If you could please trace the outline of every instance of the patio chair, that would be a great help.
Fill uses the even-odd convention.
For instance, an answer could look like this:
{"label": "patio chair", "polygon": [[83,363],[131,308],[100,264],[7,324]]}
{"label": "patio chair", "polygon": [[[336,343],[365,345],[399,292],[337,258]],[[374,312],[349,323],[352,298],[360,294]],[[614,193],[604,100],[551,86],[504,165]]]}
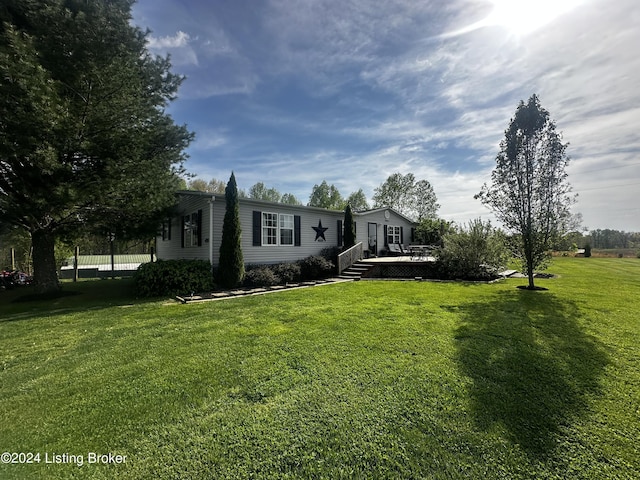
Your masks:
{"label": "patio chair", "polygon": [[388,246],[390,254],[397,256],[402,255],[403,253],[399,244],[389,244]]}

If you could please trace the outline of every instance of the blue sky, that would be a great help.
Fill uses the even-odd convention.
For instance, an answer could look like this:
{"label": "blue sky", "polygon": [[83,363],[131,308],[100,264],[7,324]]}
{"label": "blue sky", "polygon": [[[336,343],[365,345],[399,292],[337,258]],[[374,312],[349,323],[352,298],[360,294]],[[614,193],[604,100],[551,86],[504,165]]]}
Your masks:
{"label": "blue sky", "polygon": [[186,123],[197,135],[188,152],[187,170],[200,178],[228,180],[232,169],[242,189],[261,181],[307,203],[313,185],[325,180],[336,185],[344,197],[362,187],[370,202],[375,188],[394,172],[411,173],[432,183],[440,204],[439,216],[462,223],[474,218],[494,218],[473,196],[489,178],[501,140],[519,102],[536,93],[569,144],[569,180],[579,197],[572,211],[582,213],[585,227],[640,231],[640,54],[640,3],[636,0],[396,0],[392,1],[304,0],[141,0],[133,7],[134,23],[150,30],[148,47],[154,53],[171,56],[174,71],[187,77],[169,111],[178,124]]}

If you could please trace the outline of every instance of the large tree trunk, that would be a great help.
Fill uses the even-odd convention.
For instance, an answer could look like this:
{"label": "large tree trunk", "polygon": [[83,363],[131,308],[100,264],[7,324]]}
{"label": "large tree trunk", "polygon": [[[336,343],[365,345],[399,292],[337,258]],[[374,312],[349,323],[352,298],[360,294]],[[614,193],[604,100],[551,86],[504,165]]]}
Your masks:
{"label": "large tree trunk", "polygon": [[44,230],[38,230],[32,233],[33,258],[34,278],[34,285],[38,293],[45,293],[59,290],[60,287],[57,274],[57,267],[55,259],[55,237],[51,232]]}

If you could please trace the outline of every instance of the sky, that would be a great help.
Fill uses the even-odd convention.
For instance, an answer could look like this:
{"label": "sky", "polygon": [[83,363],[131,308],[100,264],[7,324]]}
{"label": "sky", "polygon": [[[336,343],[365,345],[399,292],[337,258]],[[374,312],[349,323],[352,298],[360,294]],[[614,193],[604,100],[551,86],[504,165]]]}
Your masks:
{"label": "sky", "polygon": [[371,204],[375,189],[394,173],[413,173],[417,180],[429,180],[437,196],[440,217],[462,224],[478,217],[495,220],[489,210],[473,197],[489,179],[503,135],[520,101],[536,93],[568,144],[569,180],[579,198],[571,211],[582,214],[584,228],[640,231],[640,37],[640,2],[633,0],[138,0],[133,9],[133,23],[149,31],[147,48],[155,54],[171,57],[173,72],[186,76],[176,100],[167,108],[177,124],[185,124],[197,135],[188,149],[187,171],[199,178],[227,180],[233,170],[240,188],[247,189],[259,181],[284,193],[292,193],[306,205],[313,186],[325,180],[337,187],[344,197],[362,188]]}

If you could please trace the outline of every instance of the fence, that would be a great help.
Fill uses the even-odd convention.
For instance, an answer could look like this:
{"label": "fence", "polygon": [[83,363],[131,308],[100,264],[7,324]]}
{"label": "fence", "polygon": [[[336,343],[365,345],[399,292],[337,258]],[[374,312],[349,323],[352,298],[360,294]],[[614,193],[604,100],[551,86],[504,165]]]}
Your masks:
{"label": "fence", "polygon": [[121,277],[132,276],[139,266],[144,263],[152,262],[156,260],[155,254],[153,252],[149,254],[131,254],[109,255],[78,255],[67,259],[61,268],[60,273],[60,279]]}

